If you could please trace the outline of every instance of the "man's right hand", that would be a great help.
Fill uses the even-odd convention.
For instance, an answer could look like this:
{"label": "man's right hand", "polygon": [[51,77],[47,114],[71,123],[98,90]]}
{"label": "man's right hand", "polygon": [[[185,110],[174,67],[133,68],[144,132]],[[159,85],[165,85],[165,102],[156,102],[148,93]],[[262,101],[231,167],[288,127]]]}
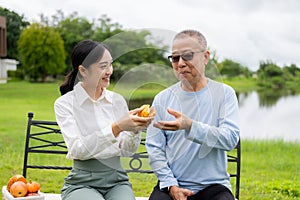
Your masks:
{"label": "man's right hand", "polygon": [[188,195],[189,196],[192,196],[194,194],[193,191],[186,189],[180,188],[177,186],[171,186],[169,189],[169,194],[173,199],[174,200],[187,200]]}

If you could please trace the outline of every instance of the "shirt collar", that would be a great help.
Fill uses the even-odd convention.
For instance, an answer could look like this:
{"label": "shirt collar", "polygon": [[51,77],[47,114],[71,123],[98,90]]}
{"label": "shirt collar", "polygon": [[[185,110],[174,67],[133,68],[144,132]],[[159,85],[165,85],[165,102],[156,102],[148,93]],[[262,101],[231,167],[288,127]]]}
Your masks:
{"label": "shirt collar", "polygon": [[102,94],[98,100],[105,100],[112,104],[112,93],[108,90],[105,88],[104,87]]}
{"label": "shirt collar", "polygon": [[112,103],[112,95],[109,91],[104,88],[104,89],[101,96],[96,100],[93,100],[88,94],[82,86],[82,82],[78,82],[74,87],[74,92],[80,106],[81,105],[85,102],[85,101],[89,99],[90,101],[95,102],[106,100],[107,101],[110,103]]}

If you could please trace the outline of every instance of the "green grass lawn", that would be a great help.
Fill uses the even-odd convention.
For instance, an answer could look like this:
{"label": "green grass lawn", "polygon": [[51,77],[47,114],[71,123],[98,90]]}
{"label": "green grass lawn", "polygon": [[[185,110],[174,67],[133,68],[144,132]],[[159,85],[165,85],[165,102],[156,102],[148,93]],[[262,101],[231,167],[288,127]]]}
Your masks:
{"label": "green grass lawn", "polygon": [[253,78],[238,77],[235,77],[231,78],[223,79],[222,81],[227,84],[231,86],[238,92],[245,92],[255,90],[258,88],[257,85],[257,80]]}
{"label": "green grass lawn", "polygon": [[[277,199],[300,199],[300,144],[280,141],[251,141],[247,140],[242,142],[242,159],[240,195],[242,200],[258,199],[262,200]],[[54,120],[53,104],[56,98],[60,96],[58,89],[59,83],[48,83],[44,84],[23,82],[10,82],[7,84],[0,84],[0,144],[0,184],[5,185],[10,177],[15,174],[21,174],[22,170],[27,118],[27,114],[30,110],[35,113],[35,119]],[[59,192],[64,178],[68,172],[64,171],[38,170],[28,170],[28,177],[41,183],[41,190],[45,192]],[[140,174],[130,173],[129,175],[136,196],[148,196],[156,182],[155,175]],[[48,157],[42,158],[53,162],[63,162],[72,163],[65,160],[64,156],[60,158]],[[154,91],[152,87],[146,87],[141,90],[140,94],[145,93],[148,89]]]}

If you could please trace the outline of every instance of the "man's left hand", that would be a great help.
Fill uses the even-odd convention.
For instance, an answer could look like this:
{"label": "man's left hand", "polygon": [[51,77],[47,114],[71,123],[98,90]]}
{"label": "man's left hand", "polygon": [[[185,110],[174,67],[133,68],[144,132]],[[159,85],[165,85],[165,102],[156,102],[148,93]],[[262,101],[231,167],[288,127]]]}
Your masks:
{"label": "man's left hand", "polygon": [[167,110],[169,114],[173,115],[175,118],[175,120],[173,121],[159,121],[154,123],[154,127],[164,130],[167,130],[174,131],[183,129],[189,131],[192,125],[192,120],[188,117],[181,113],[176,111],[169,108]]}

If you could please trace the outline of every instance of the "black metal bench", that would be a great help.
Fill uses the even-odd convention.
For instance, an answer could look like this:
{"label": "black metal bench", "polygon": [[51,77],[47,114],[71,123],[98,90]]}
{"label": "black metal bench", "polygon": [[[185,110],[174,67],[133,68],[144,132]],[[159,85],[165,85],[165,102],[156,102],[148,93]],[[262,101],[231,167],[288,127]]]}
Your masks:
{"label": "black metal bench", "polygon": [[[67,148],[64,141],[58,124],[54,121],[37,120],[33,120],[34,113],[30,112],[28,114],[28,122],[27,126],[25,148],[24,155],[23,172],[23,176],[26,177],[28,168],[37,169],[69,170],[73,169],[72,168],[70,162],[66,164],[65,156],[67,153]],[[148,155],[145,148],[145,137],[143,137],[141,143],[139,150],[132,156],[130,158],[124,159],[124,167],[128,173],[153,173],[148,164]],[[235,194],[235,198],[239,199],[241,155],[240,142],[239,142],[236,148],[232,151],[228,152],[228,160],[230,171],[230,177],[235,178],[234,188]],[[30,155],[33,156],[33,154],[56,155],[64,155],[64,158],[62,158],[62,165],[56,165],[45,163],[40,163],[35,159],[30,159]]]}

